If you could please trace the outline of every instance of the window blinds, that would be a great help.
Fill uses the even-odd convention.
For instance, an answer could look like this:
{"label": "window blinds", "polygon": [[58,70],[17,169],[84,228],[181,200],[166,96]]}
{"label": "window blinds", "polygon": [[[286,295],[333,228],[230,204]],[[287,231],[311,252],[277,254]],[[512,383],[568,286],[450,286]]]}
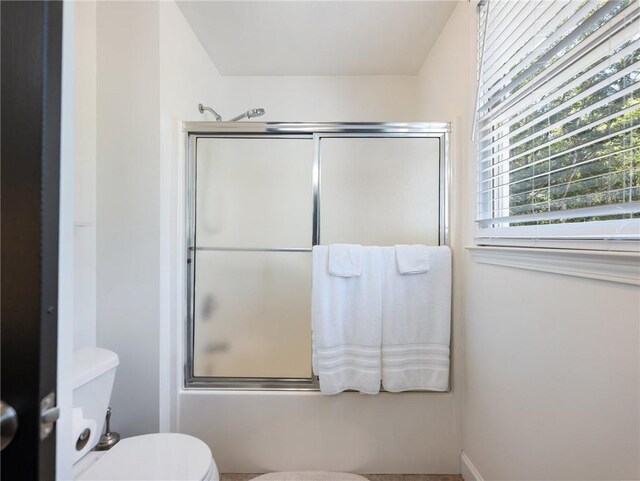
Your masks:
{"label": "window blinds", "polygon": [[640,234],[640,3],[634,0],[607,1],[489,0],[479,7],[478,26],[478,80],[476,134],[478,160],[477,219],[480,237],[545,237],[638,238]]}

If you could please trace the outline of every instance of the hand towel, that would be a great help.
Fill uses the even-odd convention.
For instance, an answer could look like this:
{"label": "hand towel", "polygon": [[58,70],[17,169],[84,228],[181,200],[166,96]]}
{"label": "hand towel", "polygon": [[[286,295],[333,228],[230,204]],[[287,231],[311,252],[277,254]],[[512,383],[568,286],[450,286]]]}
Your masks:
{"label": "hand towel", "polygon": [[360,276],[362,268],[362,246],[354,244],[333,244],[329,246],[329,253],[328,270],[331,275],[342,277],[347,277]]}
{"label": "hand towel", "polygon": [[314,373],[319,376],[321,393],[335,394],[348,389],[352,389],[369,394],[375,394],[379,392],[381,376],[380,355],[382,320],[381,303],[382,293],[381,250],[377,247],[361,247],[361,275],[352,277],[340,277],[329,274],[329,247],[316,245],[313,249],[312,299],[313,357]]}
{"label": "hand towel", "polygon": [[395,252],[398,269],[401,274],[415,274],[428,272],[429,268],[429,247],[422,245],[395,245]]}
{"label": "hand towel", "polygon": [[400,273],[394,247],[383,247],[382,251],[383,273],[383,282],[382,309],[383,313],[382,342],[382,383],[387,391],[396,392],[411,390],[424,390],[447,391],[449,382],[449,357],[451,302],[451,253],[448,247],[428,247],[429,259],[429,272],[407,276]]}

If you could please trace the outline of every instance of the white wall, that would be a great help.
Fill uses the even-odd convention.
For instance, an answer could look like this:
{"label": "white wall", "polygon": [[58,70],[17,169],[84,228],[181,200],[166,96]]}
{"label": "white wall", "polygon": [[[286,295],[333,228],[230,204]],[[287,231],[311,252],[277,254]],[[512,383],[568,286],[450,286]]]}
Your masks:
{"label": "white wall", "polygon": [[466,335],[466,379],[463,450],[486,480],[510,479],[587,480],[626,480],[639,479],[640,446],[639,331],[640,294],[634,286],[491,266],[470,262]]}
{"label": "white wall", "polygon": [[219,104],[213,107],[226,119],[235,116],[250,108],[259,107],[265,108],[266,114],[259,120],[272,121],[406,121],[417,120],[417,112],[415,107],[416,91],[416,78],[412,76],[388,76],[346,77],[223,77],[222,84],[224,95]]}
{"label": "white wall", "polygon": [[117,352],[120,360],[111,401],[113,409],[112,427],[124,436],[158,431],[159,405],[159,326],[160,192],[159,63],[158,27],[159,5],[155,2],[98,2],[97,11],[97,306],[97,345]]}
{"label": "white wall", "polygon": [[473,244],[475,157],[469,128],[473,109],[475,72],[475,6],[466,2],[458,5],[421,71],[421,107],[427,115],[454,121],[453,224],[455,275],[454,297],[458,297],[454,317],[464,319],[463,342],[465,376],[463,422],[463,450],[484,480],[639,480],[640,447],[639,334],[640,291],[633,286],[475,263],[462,246]]}

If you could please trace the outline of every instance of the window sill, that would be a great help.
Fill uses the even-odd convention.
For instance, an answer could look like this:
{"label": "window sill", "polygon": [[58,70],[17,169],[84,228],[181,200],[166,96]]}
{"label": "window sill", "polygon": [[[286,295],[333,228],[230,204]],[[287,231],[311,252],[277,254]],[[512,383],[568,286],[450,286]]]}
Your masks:
{"label": "window sill", "polygon": [[604,251],[569,249],[535,248],[495,246],[467,246],[472,258],[479,263],[510,267],[606,281],[632,285],[640,285],[640,252]]}

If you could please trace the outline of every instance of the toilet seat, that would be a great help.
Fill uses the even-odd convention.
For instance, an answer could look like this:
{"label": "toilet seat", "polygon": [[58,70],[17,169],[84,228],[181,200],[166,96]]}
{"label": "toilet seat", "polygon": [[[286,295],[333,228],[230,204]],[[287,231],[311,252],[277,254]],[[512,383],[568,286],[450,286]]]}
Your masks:
{"label": "toilet seat", "polygon": [[209,447],[199,439],[187,435],[175,433],[159,433],[126,438],[122,440],[98,459],[77,478],[78,481],[96,481],[100,480],[121,481],[137,480],[142,481],[173,481],[177,480],[186,481],[218,481],[218,472]]}

